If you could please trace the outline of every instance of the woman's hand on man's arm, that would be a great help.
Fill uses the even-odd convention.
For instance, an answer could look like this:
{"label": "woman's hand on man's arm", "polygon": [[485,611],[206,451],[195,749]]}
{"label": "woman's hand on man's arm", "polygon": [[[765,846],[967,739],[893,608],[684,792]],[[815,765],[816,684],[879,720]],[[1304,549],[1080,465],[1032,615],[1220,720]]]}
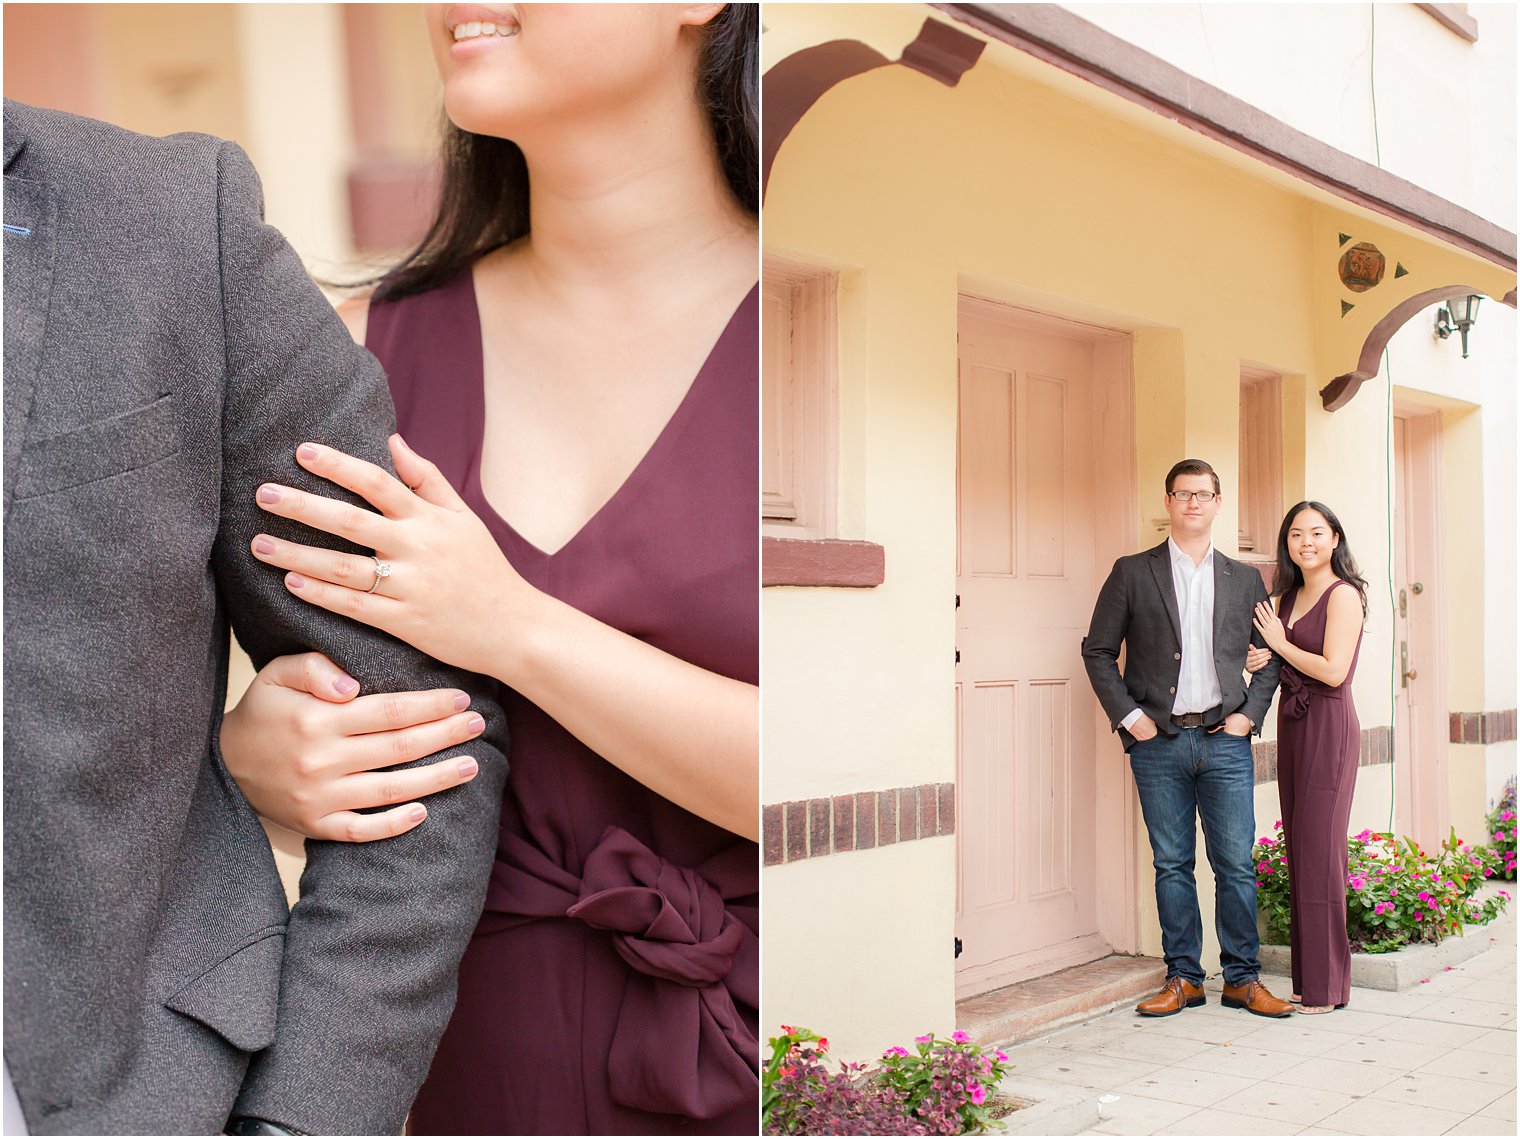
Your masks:
{"label": "woman's hand on man's arm", "polygon": [[[468,709],[468,696],[457,688],[357,696],[359,684],[319,652],[277,657],[259,672],[238,705],[225,715],[220,731],[220,748],[228,770],[259,815],[308,838],[360,842],[392,837],[413,829],[426,818],[426,808],[416,800],[471,780],[478,770],[474,759],[454,758],[403,770],[383,770],[469,741],[483,730],[483,718]],[[400,803],[385,812],[359,813],[360,809]]]}

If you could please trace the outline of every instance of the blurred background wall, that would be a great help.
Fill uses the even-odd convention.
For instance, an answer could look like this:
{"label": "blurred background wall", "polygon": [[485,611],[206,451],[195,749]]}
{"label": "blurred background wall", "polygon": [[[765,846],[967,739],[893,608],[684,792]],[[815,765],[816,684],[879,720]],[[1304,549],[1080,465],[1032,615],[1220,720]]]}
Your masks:
{"label": "blurred background wall", "polygon": [[104,120],[150,136],[195,130],[234,140],[248,152],[263,179],[267,219],[283,231],[316,275],[347,277],[356,265],[382,264],[419,237],[433,200],[432,160],[441,118],[441,93],[418,4],[5,4],[3,11],[3,89],[6,97]]}

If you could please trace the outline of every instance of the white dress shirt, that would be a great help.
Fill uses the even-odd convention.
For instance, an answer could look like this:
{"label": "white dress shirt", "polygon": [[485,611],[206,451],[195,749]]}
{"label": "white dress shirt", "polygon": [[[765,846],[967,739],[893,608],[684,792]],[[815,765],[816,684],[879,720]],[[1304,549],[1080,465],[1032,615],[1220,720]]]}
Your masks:
{"label": "white dress shirt", "polygon": [[[1201,561],[1197,563],[1169,537],[1167,543],[1171,559],[1172,579],[1180,618],[1182,638],[1180,671],[1172,711],[1175,715],[1205,712],[1223,702],[1214,660],[1212,628],[1214,604],[1214,549],[1211,542]],[[1127,731],[1145,713],[1137,708],[1120,723]]]}

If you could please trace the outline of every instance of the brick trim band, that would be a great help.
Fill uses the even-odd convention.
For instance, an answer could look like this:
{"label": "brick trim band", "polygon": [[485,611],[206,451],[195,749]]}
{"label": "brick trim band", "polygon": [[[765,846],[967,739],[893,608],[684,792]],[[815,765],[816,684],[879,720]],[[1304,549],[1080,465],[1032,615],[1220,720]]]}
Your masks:
{"label": "brick trim band", "polygon": [[862,850],[954,833],[955,784],[949,782],[860,792],[762,806],[762,842],[765,865],[770,866],[854,850]]}
{"label": "brick trim band", "polygon": [[[1392,727],[1385,725],[1362,729],[1358,767],[1393,763]],[[1277,781],[1278,776],[1276,741],[1253,742],[1253,756],[1255,763],[1255,784]]]}
{"label": "brick trim band", "polygon": [[1449,716],[1449,742],[1461,744],[1488,744],[1517,740],[1517,709],[1504,710],[1475,713],[1451,712]]}

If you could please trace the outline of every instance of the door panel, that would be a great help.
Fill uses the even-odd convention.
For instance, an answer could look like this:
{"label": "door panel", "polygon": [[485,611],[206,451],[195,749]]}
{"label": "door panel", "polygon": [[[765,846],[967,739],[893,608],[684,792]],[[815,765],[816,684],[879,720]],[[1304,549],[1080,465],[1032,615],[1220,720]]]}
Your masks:
{"label": "door panel", "polygon": [[1096,593],[1090,342],[962,313],[960,344],[960,410],[957,682],[960,812],[957,935],[963,940],[957,991],[963,996],[1098,956],[1108,949],[1097,935],[1095,829],[1095,704],[1080,658],[1080,644]]}

